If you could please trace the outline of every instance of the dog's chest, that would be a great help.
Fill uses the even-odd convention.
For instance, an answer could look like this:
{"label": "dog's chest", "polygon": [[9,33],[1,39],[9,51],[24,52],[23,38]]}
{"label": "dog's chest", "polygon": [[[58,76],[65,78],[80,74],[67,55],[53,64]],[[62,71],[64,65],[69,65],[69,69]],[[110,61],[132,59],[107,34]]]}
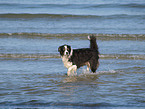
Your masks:
{"label": "dog's chest", "polygon": [[68,58],[64,56],[63,55],[62,60],[63,62],[65,67],[68,68],[72,66],[72,62],[68,61]]}

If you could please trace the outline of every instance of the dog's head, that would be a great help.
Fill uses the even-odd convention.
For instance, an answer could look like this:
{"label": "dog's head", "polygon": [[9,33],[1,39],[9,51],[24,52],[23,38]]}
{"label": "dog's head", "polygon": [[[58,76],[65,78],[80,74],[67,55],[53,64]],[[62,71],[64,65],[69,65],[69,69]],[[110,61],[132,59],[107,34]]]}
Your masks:
{"label": "dog's head", "polygon": [[68,56],[69,57],[71,55],[72,51],[71,46],[67,45],[63,45],[59,47],[58,50],[59,51],[61,56]]}

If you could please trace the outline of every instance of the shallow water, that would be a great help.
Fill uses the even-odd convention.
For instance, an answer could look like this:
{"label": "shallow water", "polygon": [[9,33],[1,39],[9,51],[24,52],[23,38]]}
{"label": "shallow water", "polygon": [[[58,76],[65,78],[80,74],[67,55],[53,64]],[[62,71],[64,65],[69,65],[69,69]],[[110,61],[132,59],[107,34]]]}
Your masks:
{"label": "shallow water", "polygon": [[[70,0],[64,0],[60,1],[56,0],[27,0],[23,1],[17,0],[0,0],[0,76],[0,108],[64,108],[70,109],[73,108],[103,108],[107,109],[126,108],[134,109],[138,108],[142,109],[145,108],[145,48],[145,0],[110,0],[106,1],[102,0],[76,0],[78,1]],[[96,73],[87,72],[85,66],[77,70],[77,75],[69,77],[66,75],[67,69],[64,67],[59,54],[57,50],[60,45],[66,44],[71,45],[72,49],[81,48],[85,48],[89,47],[89,41],[87,40],[87,36],[94,33],[98,40],[97,41],[100,53],[100,65]]]}
{"label": "shallow water", "polygon": [[76,38],[72,39],[66,38],[68,39],[58,38],[37,38],[39,37],[29,38],[24,36],[22,37],[9,36],[7,37],[1,37],[0,48],[0,107],[5,108],[26,108],[24,107],[33,108],[37,107],[42,108],[90,108],[88,107],[95,108],[99,107],[104,108],[114,108],[118,107],[127,108],[145,108],[145,86],[144,88],[145,80],[145,67],[144,59],[145,61],[144,50],[144,40],[98,40],[99,49],[101,54],[100,55],[100,64],[99,68],[96,73],[86,72],[86,66],[81,68],[77,70],[77,75],[75,76],[69,77],[66,75],[67,69],[64,67],[60,57],[57,51],[58,46],[65,43],[70,44],[72,48],[89,47],[89,42],[87,38],[81,39]]}
{"label": "shallow water", "polygon": [[138,107],[144,107],[144,97],[145,97],[144,93],[145,89],[144,85],[145,83],[144,79],[145,75],[145,65],[143,60],[113,60],[115,59],[107,60],[100,60],[100,66],[98,71],[94,74],[85,71],[85,68],[79,69],[77,76],[67,77],[66,74],[66,70],[62,64],[61,59],[49,58],[51,59],[40,59],[36,60],[30,59],[27,60],[23,59],[9,59],[1,60],[0,79],[0,84],[1,88],[0,95],[1,99],[0,102],[0,106],[28,107],[68,107],[72,108],[83,107]]}

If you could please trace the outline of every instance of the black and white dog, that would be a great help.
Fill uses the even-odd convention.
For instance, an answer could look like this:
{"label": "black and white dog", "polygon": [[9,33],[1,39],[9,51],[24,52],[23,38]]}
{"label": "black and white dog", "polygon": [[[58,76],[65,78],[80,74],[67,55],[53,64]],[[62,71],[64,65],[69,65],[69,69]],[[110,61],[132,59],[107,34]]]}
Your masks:
{"label": "black and white dog", "polygon": [[82,66],[87,65],[87,71],[89,71],[89,67],[93,73],[96,71],[99,65],[99,55],[98,46],[96,42],[96,36],[95,38],[92,34],[91,36],[88,36],[88,38],[90,41],[90,48],[73,49],[72,50],[71,46],[67,45],[66,44],[59,47],[58,50],[59,51],[63,62],[65,67],[69,69],[68,70],[67,75],[70,76],[72,72],[74,75],[74,71],[75,73],[78,67],[79,68]]}

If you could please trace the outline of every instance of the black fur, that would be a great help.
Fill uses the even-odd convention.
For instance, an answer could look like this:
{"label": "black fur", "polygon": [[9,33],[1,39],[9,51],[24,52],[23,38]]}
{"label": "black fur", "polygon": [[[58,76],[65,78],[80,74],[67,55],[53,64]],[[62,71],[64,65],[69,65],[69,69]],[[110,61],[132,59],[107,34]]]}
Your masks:
{"label": "black fur", "polygon": [[92,49],[96,49],[98,52],[98,46],[96,42],[96,37],[93,36],[95,35],[93,35],[89,36],[90,40],[89,38],[90,42],[90,48]]}
{"label": "black fur", "polygon": [[73,50],[73,54],[70,58],[69,61],[73,63],[73,64],[77,66],[77,68],[81,68],[79,67],[86,65],[87,62],[91,63],[90,64],[90,70],[91,68],[92,72],[95,72],[97,70],[97,66],[99,63],[98,62],[99,56],[98,55],[98,51],[93,49],[87,48],[83,48],[85,49],[75,49]]}
{"label": "black fur", "polygon": [[61,56],[62,56],[63,58],[66,47],[67,46],[67,51],[69,52],[66,56],[68,57],[68,61],[73,63],[72,64],[72,65],[76,65],[78,69],[79,68],[82,66],[87,65],[88,67],[88,64],[92,72],[95,72],[97,69],[99,65],[99,55],[98,46],[96,42],[96,36],[95,38],[92,34],[92,36],[88,37],[90,41],[90,48],[74,49],[73,50],[72,55],[71,52],[71,46],[67,45],[64,45],[60,46],[58,50],[59,51]]}

